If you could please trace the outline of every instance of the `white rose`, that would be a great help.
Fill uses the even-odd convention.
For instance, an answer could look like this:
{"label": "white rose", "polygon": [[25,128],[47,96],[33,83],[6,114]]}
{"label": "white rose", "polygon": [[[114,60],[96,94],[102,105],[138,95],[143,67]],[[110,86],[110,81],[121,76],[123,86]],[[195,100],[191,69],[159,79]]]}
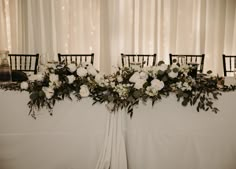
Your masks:
{"label": "white rose", "polygon": [[90,92],[89,93],[89,89],[88,89],[87,85],[84,85],[80,86],[80,93],[81,97],[88,97]]}
{"label": "white rose", "polygon": [[95,80],[98,84],[99,82],[99,84],[104,82],[104,76],[102,74],[98,73],[95,77]]}
{"label": "white rose", "polygon": [[68,80],[68,83],[71,84],[74,82],[75,78],[75,76],[73,75],[69,75],[67,76]]}
{"label": "white rose", "polygon": [[77,69],[77,75],[81,77],[83,77],[87,75],[87,70],[85,68],[81,67]]}
{"label": "white rose", "polygon": [[148,74],[146,72],[142,72],[139,74],[141,80],[142,79],[147,79],[148,78]]}
{"label": "white rose", "polygon": [[72,73],[76,71],[77,67],[75,64],[70,64],[67,66],[70,72]]}
{"label": "white rose", "polygon": [[27,82],[21,82],[21,86],[20,84],[21,89],[26,90],[27,90],[29,86]]}
{"label": "white rose", "polygon": [[139,89],[143,88],[143,86],[146,81],[145,79],[140,79],[135,83],[134,88]]}
{"label": "white rose", "polygon": [[151,82],[151,87],[155,88],[156,90],[157,88],[157,91],[161,90],[164,86],[164,82],[157,79],[153,79]]}
{"label": "white rose", "polygon": [[52,97],[54,94],[54,89],[50,87],[43,87],[42,89],[45,94],[47,99],[53,98]]}
{"label": "white rose", "polygon": [[117,76],[117,80],[118,82],[122,82],[123,80],[122,76]]}
{"label": "white rose", "polygon": [[167,70],[168,66],[169,65],[163,64],[159,65],[158,68],[159,70],[163,71]]}
{"label": "white rose", "polygon": [[94,75],[92,76],[96,76],[97,72],[95,68],[91,65],[89,66],[88,66],[87,70],[89,74]]}
{"label": "white rose", "polygon": [[137,82],[140,78],[140,76],[138,72],[136,72],[130,77],[129,81],[135,83],[136,83],[136,80]]}
{"label": "white rose", "polygon": [[172,78],[176,78],[178,76],[178,72],[177,72],[172,71],[168,73],[168,76]]}

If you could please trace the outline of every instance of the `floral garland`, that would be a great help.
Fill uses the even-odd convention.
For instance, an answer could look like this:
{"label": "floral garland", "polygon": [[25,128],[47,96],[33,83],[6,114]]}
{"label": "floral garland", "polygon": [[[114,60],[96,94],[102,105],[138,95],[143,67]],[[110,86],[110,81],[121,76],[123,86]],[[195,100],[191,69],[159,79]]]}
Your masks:
{"label": "floral garland", "polygon": [[116,72],[108,76],[103,74],[98,71],[90,64],[84,63],[78,67],[74,64],[67,65],[61,64],[44,66],[38,74],[29,76],[29,80],[14,84],[0,85],[0,88],[7,90],[25,91],[29,92],[30,98],[28,105],[30,109],[29,114],[36,119],[36,112],[45,106],[49,110],[50,116],[56,102],[64,100],[66,98],[72,99],[72,94],[79,100],[85,97],[91,97],[94,101],[94,103],[105,103],[110,111],[116,111],[125,107],[132,118],[133,112],[133,107],[141,101],[145,102],[149,99],[151,99],[153,104],[158,100],[162,100],[162,97],[167,97],[171,93],[175,93],[177,100],[181,102],[183,106],[192,105],[197,105],[197,112],[201,109],[206,111],[210,109],[216,113],[220,110],[213,106],[213,101],[217,99],[220,94],[221,96],[221,91],[226,91],[235,90],[235,87],[228,88],[223,85],[223,79],[217,76],[211,76],[211,71],[206,75],[199,78],[193,78],[190,74],[193,67],[186,65],[182,65],[176,64],[168,65],[161,61],[156,66],[140,68],[130,68],[126,67],[122,68],[117,68]]}

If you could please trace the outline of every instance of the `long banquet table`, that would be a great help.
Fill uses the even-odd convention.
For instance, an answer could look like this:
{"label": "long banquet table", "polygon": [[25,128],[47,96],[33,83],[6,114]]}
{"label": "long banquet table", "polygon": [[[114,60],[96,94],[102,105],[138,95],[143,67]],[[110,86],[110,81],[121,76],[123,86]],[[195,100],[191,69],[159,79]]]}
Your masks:
{"label": "long banquet table", "polygon": [[81,169],[90,169],[95,168],[103,143],[105,132],[108,111],[107,113],[105,106],[96,105],[92,106],[92,101],[88,99],[84,99],[79,102],[67,100],[61,102],[55,105],[53,112],[54,115],[51,117],[46,109],[39,112],[36,120],[29,116],[28,117],[29,109],[26,103],[30,100],[27,92],[21,92],[1,91],[0,96],[0,149],[0,169]]}
{"label": "long banquet table", "polygon": [[141,104],[135,108],[133,118],[129,117],[124,110],[115,113],[110,113],[104,105],[96,104],[92,106],[92,100],[88,98],[82,99],[80,102],[67,100],[57,103],[53,111],[54,115],[49,117],[47,110],[42,110],[39,112],[36,120],[27,115],[29,111],[27,104],[29,97],[26,92],[0,91],[0,105],[1,109],[0,118],[0,169],[109,169],[150,169],[236,169],[236,92],[225,93],[213,104],[221,110],[218,114],[203,111],[197,112],[195,107],[188,106],[184,107],[179,103],[173,95],[158,102],[152,108],[151,103]]}

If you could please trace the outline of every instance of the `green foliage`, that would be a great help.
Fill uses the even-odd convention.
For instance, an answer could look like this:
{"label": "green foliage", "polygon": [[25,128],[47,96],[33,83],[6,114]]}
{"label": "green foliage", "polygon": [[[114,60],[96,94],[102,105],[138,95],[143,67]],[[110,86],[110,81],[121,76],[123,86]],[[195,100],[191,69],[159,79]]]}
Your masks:
{"label": "green foliage", "polygon": [[146,102],[151,99],[153,105],[164,97],[168,97],[173,92],[176,96],[178,101],[184,106],[191,106],[196,105],[197,111],[203,110],[206,111],[210,110],[216,113],[220,110],[214,106],[214,100],[217,100],[222,91],[231,91],[236,89],[236,86],[224,86],[222,77],[211,76],[211,71],[208,71],[207,75],[195,78],[191,77],[188,72],[192,69],[186,65],[182,66],[177,64],[171,65],[167,65],[162,61],[155,66],[136,70],[132,68],[120,68],[114,73],[110,75],[104,75],[95,70],[91,65],[80,65],[79,67],[75,67],[75,65],[54,65],[45,69],[45,71],[40,74],[29,77],[29,81],[20,83],[15,83],[1,84],[0,88],[4,90],[23,91],[28,91],[30,99],[28,105],[30,109],[29,113],[33,118],[37,117],[36,112],[43,108],[49,109],[49,114],[52,115],[52,111],[55,104],[66,99],[72,100],[73,96],[79,100],[85,97],[90,97],[94,100],[93,104],[102,103],[108,105],[110,111],[117,111],[121,109],[126,109],[128,114],[132,117],[134,112],[134,106],[138,105],[140,102]]}

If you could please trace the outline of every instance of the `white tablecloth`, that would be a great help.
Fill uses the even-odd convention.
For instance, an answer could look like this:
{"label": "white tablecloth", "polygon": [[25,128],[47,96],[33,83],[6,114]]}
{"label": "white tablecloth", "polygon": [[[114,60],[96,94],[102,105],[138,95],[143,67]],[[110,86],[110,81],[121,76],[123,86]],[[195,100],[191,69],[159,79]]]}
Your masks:
{"label": "white tablecloth", "polygon": [[153,108],[150,103],[146,105],[140,105],[135,111],[133,118],[131,119],[127,115],[126,122],[126,145],[128,164],[128,169],[236,169],[236,92],[231,92],[229,93],[223,93],[215,103],[214,105],[221,110],[218,114],[208,111],[197,112],[195,107],[184,107],[176,101],[176,97],[172,95],[172,96],[158,103],[157,102]]}
{"label": "white tablecloth", "polygon": [[95,169],[103,145],[107,120],[109,113],[104,106],[99,105],[99,104],[92,106],[92,100],[88,99],[84,99],[78,102],[76,100],[72,102],[68,100],[66,100],[56,104],[53,117],[49,116],[47,110],[40,111],[37,119],[35,120],[30,116],[28,116],[29,109],[27,105],[29,98],[28,93],[12,92],[7,92],[1,91],[0,96],[0,169]]}
{"label": "white tablecloth", "polygon": [[203,111],[197,112],[195,107],[184,107],[179,103],[173,95],[160,101],[153,108],[149,102],[147,105],[140,105],[134,110],[134,114],[132,119],[126,114],[125,110],[114,113],[108,112],[104,105],[97,104],[92,106],[92,100],[87,98],[80,101],[72,101],[67,100],[57,103],[53,110],[54,114],[51,118],[45,110],[40,111],[36,121],[28,115],[29,109],[27,106],[28,96],[27,92],[19,93],[21,92],[0,91],[0,169],[110,169],[157,169],[236,169],[236,163],[236,92],[224,93],[215,104],[220,110],[218,114]]}

